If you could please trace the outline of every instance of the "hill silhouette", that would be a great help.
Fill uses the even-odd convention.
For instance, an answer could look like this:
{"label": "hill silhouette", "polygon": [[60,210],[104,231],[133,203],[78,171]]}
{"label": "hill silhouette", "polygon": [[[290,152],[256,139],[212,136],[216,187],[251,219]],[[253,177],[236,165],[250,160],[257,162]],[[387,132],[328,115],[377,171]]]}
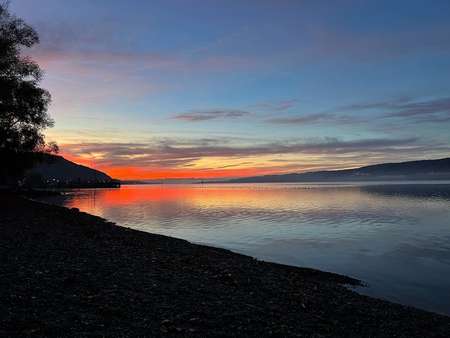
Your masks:
{"label": "hill silhouette", "polygon": [[43,160],[39,161],[32,169],[27,172],[25,179],[33,185],[57,186],[64,187],[87,187],[116,186],[120,185],[119,181],[115,180],[105,173],[70,161],[61,156],[46,154]]}
{"label": "hill silhouette", "polygon": [[398,163],[388,163],[373,165],[352,169],[328,171],[321,171],[301,173],[296,173],[273,175],[258,176],[233,179],[225,181],[229,183],[260,183],[283,182],[302,182],[325,181],[360,181],[383,180],[450,180],[450,158],[442,158],[444,159],[411,161]]}

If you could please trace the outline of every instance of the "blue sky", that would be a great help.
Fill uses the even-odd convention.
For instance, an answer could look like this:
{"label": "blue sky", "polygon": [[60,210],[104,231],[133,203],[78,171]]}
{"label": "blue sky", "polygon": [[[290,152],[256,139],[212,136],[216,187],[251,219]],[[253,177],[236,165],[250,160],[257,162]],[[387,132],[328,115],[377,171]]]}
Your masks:
{"label": "blue sky", "polygon": [[42,65],[46,73],[43,85],[53,94],[51,113],[57,125],[48,132],[48,138],[57,140],[68,157],[97,167],[122,178],[239,176],[251,174],[344,168],[387,161],[445,157],[450,154],[450,1],[366,1],[360,0],[324,1],[86,1],[12,0],[11,11],[23,18],[37,30],[42,44],[26,52]]}

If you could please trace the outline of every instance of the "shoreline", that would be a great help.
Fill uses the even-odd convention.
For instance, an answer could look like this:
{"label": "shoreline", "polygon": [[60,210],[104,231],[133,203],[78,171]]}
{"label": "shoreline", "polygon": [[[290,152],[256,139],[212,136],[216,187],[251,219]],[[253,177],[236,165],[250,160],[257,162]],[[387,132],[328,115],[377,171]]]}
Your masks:
{"label": "shoreline", "polygon": [[184,240],[125,228],[98,217],[74,210],[3,194],[0,206],[0,299],[2,306],[0,313],[0,336],[95,335],[113,336],[160,335],[197,336],[265,336],[269,335],[327,337],[359,337],[363,336],[384,337],[444,337],[450,334],[450,317],[361,295],[345,287],[344,284],[360,285],[360,281],[349,277],[307,268],[301,268],[261,261],[223,249],[190,243]]}

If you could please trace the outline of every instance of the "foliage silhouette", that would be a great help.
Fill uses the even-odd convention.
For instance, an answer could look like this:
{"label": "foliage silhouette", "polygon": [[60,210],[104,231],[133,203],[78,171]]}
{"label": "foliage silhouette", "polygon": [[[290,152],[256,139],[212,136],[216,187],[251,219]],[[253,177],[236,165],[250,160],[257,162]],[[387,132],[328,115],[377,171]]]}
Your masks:
{"label": "foliage silhouette", "polygon": [[22,49],[31,47],[40,42],[37,32],[22,20],[11,14],[8,9],[8,3],[0,3],[0,155],[4,164],[0,170],[0,183],[7,183],[16,182],[33,163],[40,158],[42,153],[57,152],[59,147],[54,143],[46,143],[44,137],[43,130],[53,126],[53,121],[46,112],[52,98],[47,90],[38,87],[43,75],[39,65],[26,56],[21,55]]}

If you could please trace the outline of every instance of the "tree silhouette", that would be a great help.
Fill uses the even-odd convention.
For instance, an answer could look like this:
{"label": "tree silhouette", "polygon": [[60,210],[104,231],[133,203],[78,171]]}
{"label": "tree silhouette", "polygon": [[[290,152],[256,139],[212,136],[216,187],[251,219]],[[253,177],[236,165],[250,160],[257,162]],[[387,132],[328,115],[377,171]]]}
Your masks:
{"label": "tree silhouette", "polygon": [[18,177],[31,163],[31,158],[36,158],[35,154],[45,152],[57,152],[57,147],[55,143],[46,144],[43,132],[45,128],[53,126],[53,121],[47,113],[51,97],[48,91],[39,87],[42,76],[42,72],[39,66],[28,57],[21,55],[22,49],[31,47],[39,42],[37,32],[22,20],[9,13],[7,3],[0,3],[0,155],[4,164],[1,169],[4,182],[7,176],[13,176]]}

